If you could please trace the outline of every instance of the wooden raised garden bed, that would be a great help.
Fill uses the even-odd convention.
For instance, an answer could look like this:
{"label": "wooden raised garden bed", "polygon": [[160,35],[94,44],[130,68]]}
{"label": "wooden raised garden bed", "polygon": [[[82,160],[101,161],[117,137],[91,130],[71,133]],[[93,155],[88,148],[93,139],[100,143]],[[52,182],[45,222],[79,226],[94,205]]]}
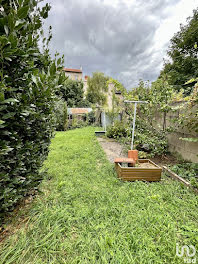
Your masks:
{"label": "wooden raised garden bed", "polygon": [[162,168],[155,164],[155,163],[148,159],[140,159],[139,158],[138,163],[135,167],[132,167],[124,166],[124,163],[122,163],[116,162],[115,165],[116,170],[119,178],[126,181],[133,181],[138,180],[149,181],[160,181],[161,178]]}

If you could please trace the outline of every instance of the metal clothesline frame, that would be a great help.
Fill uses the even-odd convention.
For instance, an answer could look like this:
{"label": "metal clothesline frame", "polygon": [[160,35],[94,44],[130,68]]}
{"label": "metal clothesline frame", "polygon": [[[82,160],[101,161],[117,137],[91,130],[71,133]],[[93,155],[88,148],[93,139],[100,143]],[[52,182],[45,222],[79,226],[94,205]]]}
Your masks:
{"label": "metal clothesline frame", "polygon": [[103,111],[104,113],[104,130],[106,133],[106,115],[105,111]]}
{"label": "metal clothesline frame", "polygon": [[146,104],[149,102],[145,101],[134,101],[126,100],[123,102],[128,103],[134,103],[134,111],[133,126],[132,135],[131,146],[131,150],[133,150],[134,140],[135,125],[136,117],[137,104],[139,103],[139,104],[143,103],[141,104]]}

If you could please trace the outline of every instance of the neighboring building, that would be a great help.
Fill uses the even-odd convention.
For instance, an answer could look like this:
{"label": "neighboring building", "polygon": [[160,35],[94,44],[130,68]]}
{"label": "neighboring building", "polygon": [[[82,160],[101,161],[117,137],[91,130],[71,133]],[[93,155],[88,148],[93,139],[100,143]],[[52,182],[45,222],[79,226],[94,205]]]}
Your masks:
{"label": "neighboring building", "polygon": [[115,88],[113,83],[109,83],[108,85],[108,89],[107,100],[108,110],[111,111],[113,107],[113,94],[115,93],[116,98],[118,98],[121,103],[122,101],[123,103],[124,99],[121,92],[119,91],[115,91]]}
{"label": "neighboring building", "polygon": [[83,81],[83,86],[84,94],[84,98],[87,92],[88,86],[87,82],[88,78],[88,76],[85,76],[84,79],[84,81],[83,78],[82,66],[81,69],[76,69],[66,68],[62,69],[65,71],[65,75],[69,77],[72,80]]}
{"label": "neighboring building", "polygon": [[65,75],[69,77],[69,78],[73,80],[82,81],[82,68],[80,69],[75,69],[67,68],[62,69],[65,71]]}
{"label": "neighboring building", "polygon": [[[83,76],[82,67],[80,69],[76,69],[66,68],[62,69],[65,71],[66,76],[67,76],[72,80],[83,81],[84,98],[85,98],[87,93],[88,87],[88,77],[90,76],[85,75],[83,80]],[[123,101],[123,97],[120,91],[115,91],[115,88],[113,83],[109,83],[108,85],[107,102],[107,108],[110,112],[111,111],[113,107],[112,103],[113,103],[113,95],[115,92],[116,97],[120,99],[120,101]],[[80,109],[79,107],[78,109]]]}
{"label": "neighboring building", "polygon": [[86,95],[88,88],[88,82],[87,84],[88,80],[88,77],[90,76],[85,75],[83,83],[84,83],[83,89],[85,94]]}

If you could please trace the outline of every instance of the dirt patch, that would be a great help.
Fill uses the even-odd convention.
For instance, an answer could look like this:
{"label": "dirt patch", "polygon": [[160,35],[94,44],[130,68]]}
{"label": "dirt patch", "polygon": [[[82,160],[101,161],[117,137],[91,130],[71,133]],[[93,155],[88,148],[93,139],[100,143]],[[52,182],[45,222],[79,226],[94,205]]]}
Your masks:
{"label": "dirt patch", "polygon": [[33,191],[30,195],[26,197],[22,200],[19,203],[16,207],[9,215],[5,216],[5,221],[3,225],[1,226],[0,227],[0,244],[9,236],[14,234],[16,231],[22,227],[23,227],[27,226],[30,218],[27,215],[28,210],[29,210],[34,199],[38,193],[39,192]]}
{"label": "dirt patch", "polygon": [[124,153],[123,146],[119,143],[111,139],[101,138],[103,137],[97,137],[98,141],[102,147],[106,154],[108,159],[111,163],[114,163],[114,159],[120,157],[127,157],[126,153]]}
{"label": "dirt patch", "polygon": [[148,162],[144,162],[146,163],[138,163],[138,166],[136,167],[143,168],[156,168],[156,166]]}
{"label": "dirt patch", "polygon": [[152,160],[152,161],[157,164],[161,166],[168,165],[172,165],[177,164],[181,162],[178,158],[170,154],[165,154],[167,155],[163,154],[165,155],[155,157],[150,159]]}

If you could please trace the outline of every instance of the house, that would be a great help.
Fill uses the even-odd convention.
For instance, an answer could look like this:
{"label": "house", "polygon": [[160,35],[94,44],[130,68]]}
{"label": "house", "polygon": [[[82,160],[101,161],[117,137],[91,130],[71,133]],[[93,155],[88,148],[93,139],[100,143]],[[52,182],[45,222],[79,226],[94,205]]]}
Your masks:
{"label": "house", "polygon": [[67,76],[72,80],[82,81],[82,74],[83,76],[82,70],[82,66],[81,69],[77,69],[65,68],[63,69],[65,73],[66,77]]}
{"label": "house", "polygon": [[85,95],[86,95],[88,88],[88,77],[90,76],[85,75],[83,83],[84,85],[83,84],[83,88]]}
{"label": "house", "polygon": [[87,92],[88,86],[87,82],[88,80],[88,76],[85,75],[84,80],[83,80],[83,76],[82,67],[79,69],[65,68],[63,69],[65,73],[65,75],[69,77],[69,79],[79,81],[83,81],[83,83],[84,97],[85,97]]}

